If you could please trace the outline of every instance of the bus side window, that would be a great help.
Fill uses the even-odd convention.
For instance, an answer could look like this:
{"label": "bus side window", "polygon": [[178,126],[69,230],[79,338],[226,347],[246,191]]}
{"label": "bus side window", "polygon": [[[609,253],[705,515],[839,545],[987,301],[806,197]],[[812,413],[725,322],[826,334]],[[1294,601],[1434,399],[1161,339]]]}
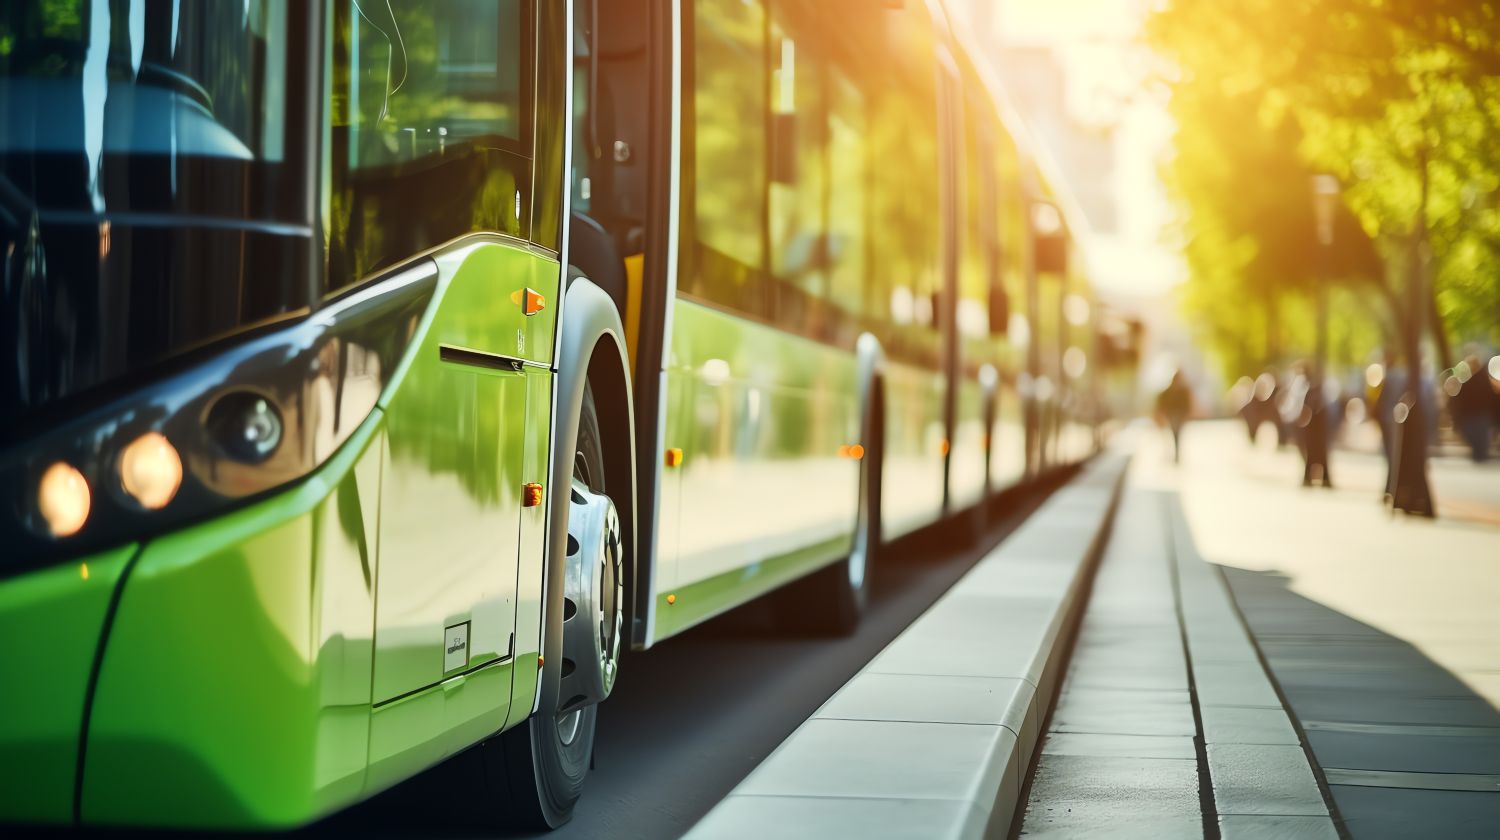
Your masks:
{"label": "bus side window", "polygon": [[493,231],[524,238],[530,227],[532,135],[532,51],[530,4],[524,0],[342,0],[334,4],[334,23],[329,276],[333,286],[348,284],[421,251],[470,232]]}
{"label": "bus side window", "polygon": [[959,178],[963,219],[958,304],[956,321],[961,336],[970,339],[984,339],[996,328],[1003,330],[1005,325],[990,323],[996,301],[991,298],[992,293],[1003,298],[1003,289],[999,288],[999,249],[995,226],[995,181],[988,134],[990,105],[986,99],[976,96],[965,101],[963,143],[963,171]]}
{"label": "bus side window", "polygon": [[824,340],[833,338],[834,315],[828,299],[827,244],[827,130],[825,121],[824,80],[826,66],[816,36],[818,21],[810,15],[811,8],[780,0],[774,5],[771,45],[771,108],[768,116],[771,166],[768,201],[774,320],[780,327]]}
{"label": "bus side window", "polygon": [[683,208],[685,258],[680,286],[690,294],[743,313],[763,317],[769,314],[764,278],[766,268],[767,138],[763,117],[767,112],[766,22],[764,4],[755,0],[704,0],[693,5],[690,63],[691,95],[684,95],[684,124],[690,134],[684,138]]}
{"label": "bus side window", "polygon": [[888,319],[887,350],[890,356],[934,369],[940,361],[936,299],[940,284],[940,185],[937,82],[931,31],[916,23],[904,31],[905,41],[892,43],[891,70],[872,102],[867,139],[869,153],[870,273],[880,299],[871,300],[879,319]]}
{"label": "bus side window", "polygon": [[864,93],[837,63],[830,66],[829,85],[828,159],[830,187],[827,243],[831,302],[841,311],[839,343],[852,344],[866,320],[884,309],[884,302],[869,275],[866,257],[868,245],[866,230],[867,202],[866,100]]}

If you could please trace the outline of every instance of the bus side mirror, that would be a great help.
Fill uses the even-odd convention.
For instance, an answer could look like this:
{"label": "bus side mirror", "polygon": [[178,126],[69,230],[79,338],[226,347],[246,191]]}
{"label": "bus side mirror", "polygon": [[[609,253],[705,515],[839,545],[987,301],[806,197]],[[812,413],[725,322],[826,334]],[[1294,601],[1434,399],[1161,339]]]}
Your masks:
{"label": "bus side mirror", "polygon": [[1060,232],[1052,234],[1036,234],[1033,241],[1033,252],[1037,273],[1066,274],[1068,265],[1067,238]]}

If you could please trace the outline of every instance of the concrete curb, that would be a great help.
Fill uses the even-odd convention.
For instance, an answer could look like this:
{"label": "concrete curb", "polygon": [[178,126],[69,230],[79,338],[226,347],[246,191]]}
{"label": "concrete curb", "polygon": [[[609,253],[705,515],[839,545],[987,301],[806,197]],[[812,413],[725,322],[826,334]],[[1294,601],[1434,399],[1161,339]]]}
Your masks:
{"label": "concrete curb", "polygon": [[836,693],[688,833],[689,838],[955,838],[1007,836],[1021,788],[1051,703],[1084,589],[1105,536],[1129,458],[1110,451],[1088,465]]}

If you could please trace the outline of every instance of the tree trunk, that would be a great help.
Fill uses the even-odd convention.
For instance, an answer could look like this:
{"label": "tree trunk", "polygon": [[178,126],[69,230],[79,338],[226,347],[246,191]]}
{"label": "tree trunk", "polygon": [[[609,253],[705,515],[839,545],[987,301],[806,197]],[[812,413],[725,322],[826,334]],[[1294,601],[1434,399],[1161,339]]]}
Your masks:
{"label": "tree trunk", "polygon": [[1436,516],[1427,476],[1428,436],[1420,348],[1427,304],[1431,297],[1426,288],[1428,279],[1427,210],[1429,194],[1428,154],[1423,148],[1418,155],[1421,198],[1411,237],[1409,275],[1407,279],[1408,309],[1404,324],[1404,352],[1407,363],[1406,392],[1402,400],[1407,406],[1406,416],[1396,431],[1398,442],[1388,486],[1394,508],[1415,515],[1430,517]]}
{"label": "tree trunk", "polygon": [[1436,288],[1429,290],[1429,304],[1427,308],[1438,362],[1442,370],[1447,370],[1453,368],[1455,362],[1446,327],[1438,308],[1437,301]]}
{"label": "tree trunk", "polygon": [[1280,353],[1279,349],[1277,300],[1275,291],[1269,283],[1265,285],[1266,298],[1266,324],[1264,369],[1273,369],[1278,366]]}

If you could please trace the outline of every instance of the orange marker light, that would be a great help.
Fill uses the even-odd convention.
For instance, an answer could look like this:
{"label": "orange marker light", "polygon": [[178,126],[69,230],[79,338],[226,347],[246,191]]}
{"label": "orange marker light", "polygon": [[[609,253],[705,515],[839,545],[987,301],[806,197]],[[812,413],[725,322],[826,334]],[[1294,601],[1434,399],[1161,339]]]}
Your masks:
{"label": "orange marker light", "polygon": [[666,600],[669,605],[674,605],[677,599],[675,594],[668,594]]}
{"label": "orange marker light", "polygon": [[532,507],[540,505],[543,499],[543,485],[535,483],[526,483],[523,487],[522,503],[523,507]]}
{"label": "orange marker light", "polygon": [[862,460],[864,453],[864,447],[859,444],[855,444],[849,447],[849,457],[855,460]]}
{"label": "orange marker light", "polygon": [[543,310],[546,304],[545,299],[542,295],[534,290],[528,288],[524,290],[523,313],[528,316],[535,314]]}
{"label": "orange marker light", "polygon": [[665,452],[664,460],[667,467],[672,468],[678,467],[683,461],[684,454],[682,448],[668,448]]}
{"label": "orange marker light", "polygon": [[940,443],[940,454],[944,456],[948,455],[950,451],[950,443],[947,439],[943,439]]}

